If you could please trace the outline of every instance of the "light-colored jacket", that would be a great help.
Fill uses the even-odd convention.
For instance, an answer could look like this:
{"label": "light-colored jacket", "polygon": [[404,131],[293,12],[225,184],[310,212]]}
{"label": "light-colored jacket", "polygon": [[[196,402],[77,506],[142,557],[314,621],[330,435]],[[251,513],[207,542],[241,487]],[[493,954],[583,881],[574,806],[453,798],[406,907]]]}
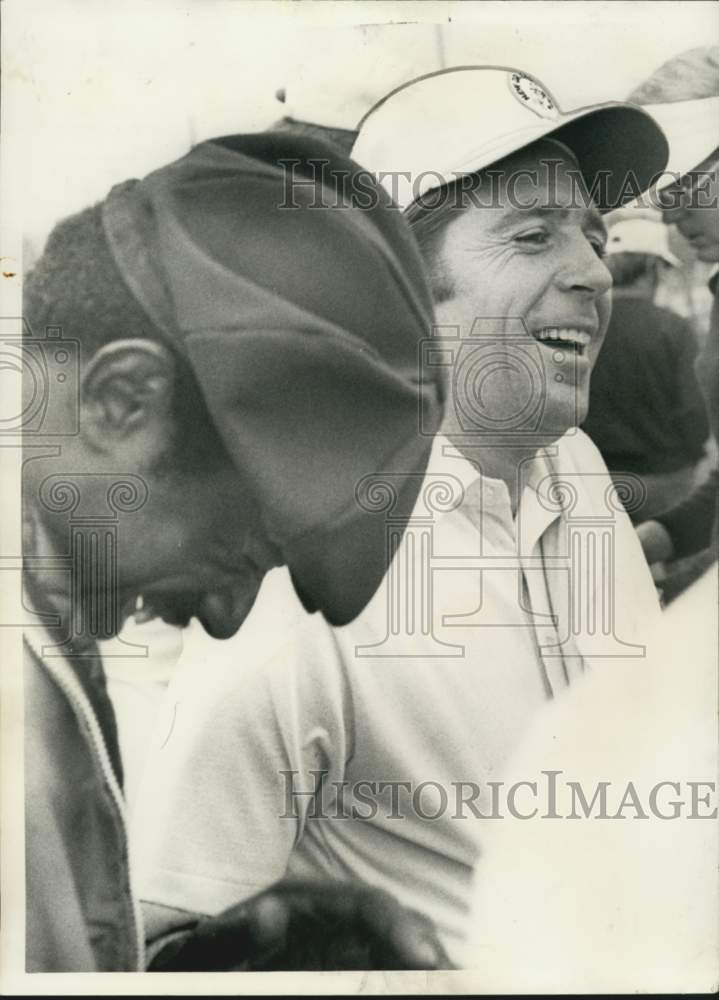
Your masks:
{"label": "light-colored jacket", "polygon": [[121,789],[114,773],[103,732],[97,716],[71,665],[60,656],[42,656],[44,636],[40,630],[31,630],[25,641],[25,784],[26,820],[26,968],[27,972],[138,971],[144,968],[142,926],[131,889],[124,801]]}

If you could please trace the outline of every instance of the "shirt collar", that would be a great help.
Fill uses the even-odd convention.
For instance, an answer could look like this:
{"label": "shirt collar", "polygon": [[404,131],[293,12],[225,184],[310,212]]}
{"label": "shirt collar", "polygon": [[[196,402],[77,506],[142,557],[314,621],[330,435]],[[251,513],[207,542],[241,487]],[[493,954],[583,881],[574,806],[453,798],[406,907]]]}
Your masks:
{"label": "shirt collar", "polygon": [[481,478],[481,474],[474,464],[465,457],[456,446],[452,444],[444,434],[438,433],[434,438],[428,464],[427,474],[433,476],[450,476],[459,481],[465,494],[472,484]]}
{"label": "shirt collar", "polygon": [[[540,448],[534,457],[524,462],[520,472],[522,486],[520,492],[517,520],[521,529],[522,551],[527,551],[551,523],[560,516],[561,506],[552,495],[553,475],[557,470],[551,456],[557,449],[557,444],[548,448]],[[461,453],[441,432],[434,437],[426,475],[433,478],[452,477],[461,487],[459,501],[434,515],[440,517],[456,510],[460,510],[464,503],[475,503],[478,490],[482,492],[482,504],[485,509],[502,506],[509,508],[508,489],[503,481],[483,476],[476,466]]]}
{"label": "shirt collar", "polygon": [[555,457],[558,453],[559,441],[553,447],[539,449],[533,460],[527,463],[522,475],[523,487],[520,497],[517,514],[517,535],[519,542],[519,553],[530,556],[535,545],[550,526],[561,517],[562,509],[561,496],[557,496],[557,465]]}

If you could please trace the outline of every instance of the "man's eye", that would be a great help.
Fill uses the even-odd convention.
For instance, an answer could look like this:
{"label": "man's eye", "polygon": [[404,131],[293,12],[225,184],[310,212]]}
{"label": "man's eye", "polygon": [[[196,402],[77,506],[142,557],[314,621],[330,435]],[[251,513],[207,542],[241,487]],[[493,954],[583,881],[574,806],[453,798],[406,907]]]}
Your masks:
{"label": "man's eye", "polygon": [[606,255],[606,245],[604,241],[594,239],[589,241],[591,244],[598,258],[603,259]]}
{"label": "man's eye", "polygon": [[542,246],[547,244],[549,240],[549,234],[543,230],[535,230],[530,232],[517,235],[514,239],[524,245],[537,246]]}

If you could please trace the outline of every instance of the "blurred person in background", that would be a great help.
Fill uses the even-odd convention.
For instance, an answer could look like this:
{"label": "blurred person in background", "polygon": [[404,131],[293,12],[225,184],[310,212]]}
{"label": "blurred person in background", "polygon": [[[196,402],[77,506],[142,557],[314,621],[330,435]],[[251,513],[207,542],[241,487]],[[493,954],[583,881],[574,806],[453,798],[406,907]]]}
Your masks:
{"label": "blurred person in background", "polygon": [[642,521],[682,500],[691,491],[709,432],[705,403],[693,368],[698,348],[691,325],[672,311],[656,306],[653,301],[663,268],[677,266],[679,262],[669,250],[666,227],[658,217],[653,221],[643,218],[621,220],[609,229],[606,263],[613,277],[612,314],[605,341],[591,377],[589,413],[582,426],[601,452],[611,473],[632,473],[641,479],[640,501],[629,510],[633,520]]}
{"label": "blurred person in background", "polygon": [[[640,527],[640,537],[649,562],[683,559],[711,548],[716,554],[719,486],[719,468],[715,462],[706,481],[681,503],[658,513]],[[719,147],[696,167],[696,175],[705,177],[705,185],[699,190],[691,179],[686,179],[678,194],[681,204],[676,205],[673,191],[662,192],[666,207],[662,214],[667,224],[674,224],[696,250],[700,260],[719,263]],[[709,285],[713,298],[708,336],[704,347],[697,361],[698,378],[706,399],[715,441],[719,433],[719,272],[715,269],[710,278]],[[719,98],[713,109],[714,114],[719,111]],[[691,205],[701,197],[703,203]]]}
{"label": "blurred person in background", "polygon": [[[667,62],[631,95],[629,99],[645,105],[661,125],[670,140],[671,155],[667,169],[671,179],[658,191],[664,222],[675,227],[695,250],[698,261],[719,265],[719,87],[719,46],[691,50]],[[640,526],[639,535],[648,559],[651,563],[685,558],[711,549],[716,558],[719,480],[719,468],[715,462],[706,481],[681,503],[660,513]],[[716,266],[709,279],[709,287],[713,297],[708,334],[697,362],[697,375],[706,399],[714,439],[719,433],[719,279]]]}

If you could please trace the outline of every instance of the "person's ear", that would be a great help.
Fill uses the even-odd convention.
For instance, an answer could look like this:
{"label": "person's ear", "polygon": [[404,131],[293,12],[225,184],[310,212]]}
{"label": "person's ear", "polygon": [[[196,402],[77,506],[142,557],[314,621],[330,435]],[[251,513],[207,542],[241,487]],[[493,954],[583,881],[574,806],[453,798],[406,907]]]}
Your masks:
{"label": "person's ear", "polygon": [[112,341],[98,350],[83,367],[81,386],[82,419],[81,426],[86,442],[99,450],[106,450],[138,434],[156,433],[165,429],[171,419],[175,385],[175,360],[171,351],[160,343],[148,339],[139,338]]}

